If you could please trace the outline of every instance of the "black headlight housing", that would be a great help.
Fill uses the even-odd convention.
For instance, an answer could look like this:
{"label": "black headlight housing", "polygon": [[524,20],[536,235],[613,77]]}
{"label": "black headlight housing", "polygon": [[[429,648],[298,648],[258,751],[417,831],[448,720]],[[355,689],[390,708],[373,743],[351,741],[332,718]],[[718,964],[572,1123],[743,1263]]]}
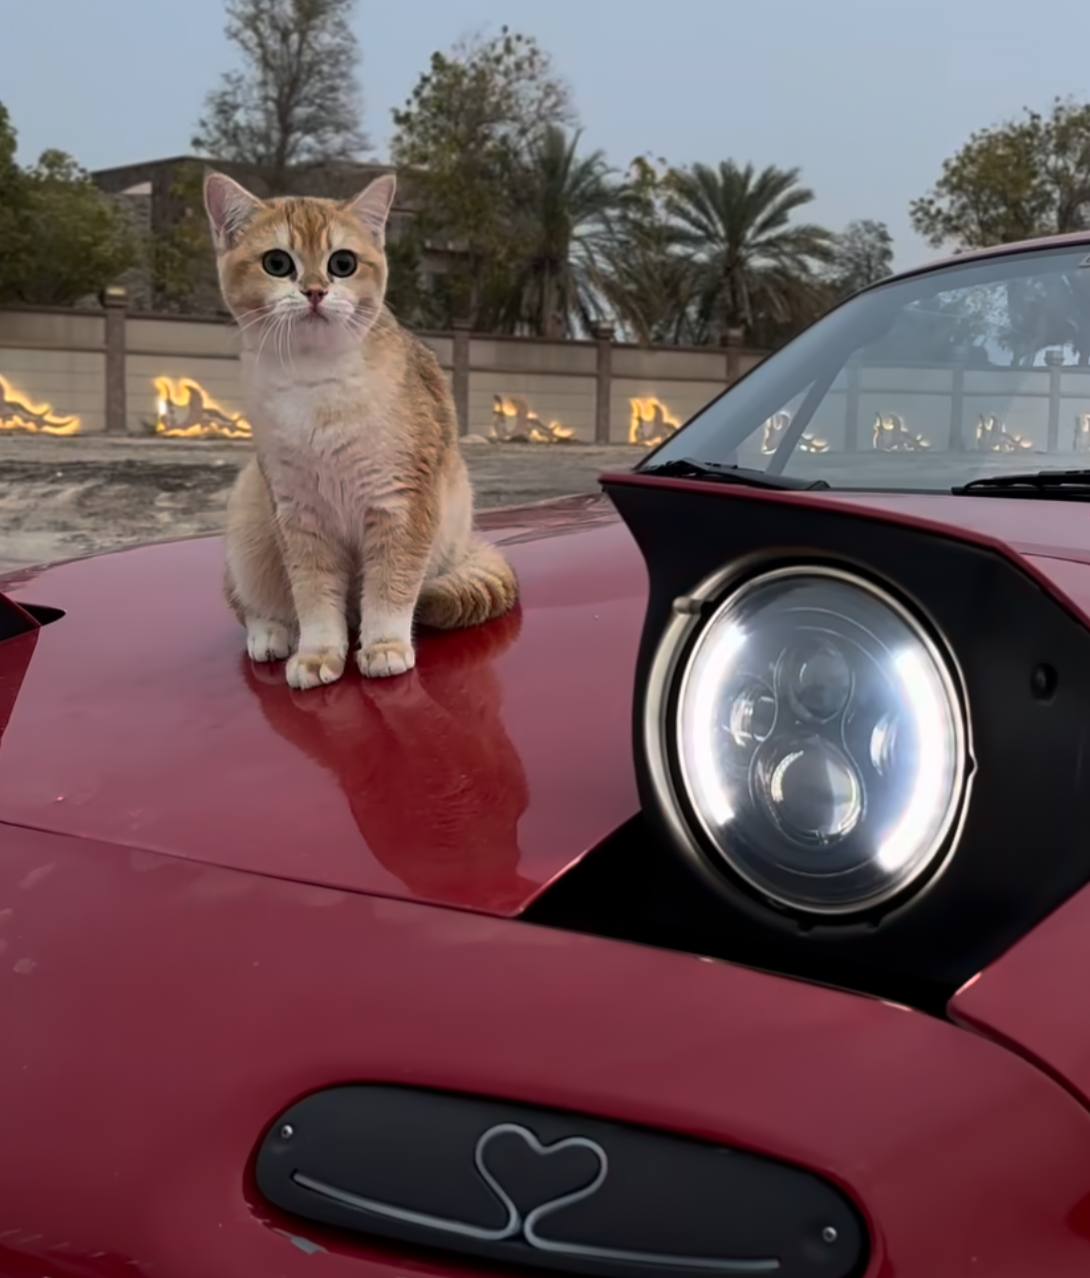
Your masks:
{"label": "black headlight housing", "polygon": [[[1088,740],[1090,728],[1090,631],[1017,562],[995,548],[831,498],[802,497],[639,477],[606,481],[607,490],[638,542],[649,569],[650,595],[637,669],[634,705],[634,749],[644,817],[623,836],[624,852],[604,853],[556,904],[575,924],[598,875],[611,875],[620,905],[615,921],[602,930],[937,1008],[960,987],[1090,879]],[[940,844],[920,871],[895,890],[843,911],[800,910],[739,870],[684,806],[676,758],[649,757],[647,722],[676,712],[678,686],[663,685],[663,636],[681,625],[675,672],[719,605],[747,582],[805,566],[871,587],[910,619],[945,670],[964,730],[963,784]]]}

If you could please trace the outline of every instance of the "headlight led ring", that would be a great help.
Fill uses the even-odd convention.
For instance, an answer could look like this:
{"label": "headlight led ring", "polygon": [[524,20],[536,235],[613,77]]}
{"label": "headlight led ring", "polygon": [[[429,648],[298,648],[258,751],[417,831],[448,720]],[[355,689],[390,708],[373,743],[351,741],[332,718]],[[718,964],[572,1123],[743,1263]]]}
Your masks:
{"label": "headlight led ring", "polygon": [[799,912],[826,915],[864,912],[903,892],[944,858],[964,800],[969,768],[966,717],[949,662],[916,617],[889,593],[857,574],[819,564],[768,570],[729,590],[701,624],[688,616],[669,629],[653,665],[645,718],[646,746],[656,790],[672,826],[691,844],[695,833],[729,869],[767,899]]}

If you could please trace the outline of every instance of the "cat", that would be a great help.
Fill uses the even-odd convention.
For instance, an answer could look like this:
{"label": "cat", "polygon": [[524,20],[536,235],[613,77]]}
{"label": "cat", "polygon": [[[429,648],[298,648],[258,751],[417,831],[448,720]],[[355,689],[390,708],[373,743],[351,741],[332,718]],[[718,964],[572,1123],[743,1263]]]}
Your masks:
{"label": "cat", "polygon": [[456,414],[448,383],[432,351],[401,327],[384,303],[387,278],[384,233],[396,186],[393,175],[382,175],[345,203],[315,198],[259,199],[226,175],[209,173],[204,188],[223,296],[241,331],[243,383],[257,454],[242,470],[229,500],[226,537],[227,599],[246,629],[248,655],[258,663],[287,658],[286,682],[301,690],[340,679],[347,661],[350,623],[359,625],[358,669],[367,677],[399,676],[414,667],[413,621],[444,629],[484,623],[513,609],[518,595],[514,573],[499,551],[472,532],[473,494],[458,442]]}

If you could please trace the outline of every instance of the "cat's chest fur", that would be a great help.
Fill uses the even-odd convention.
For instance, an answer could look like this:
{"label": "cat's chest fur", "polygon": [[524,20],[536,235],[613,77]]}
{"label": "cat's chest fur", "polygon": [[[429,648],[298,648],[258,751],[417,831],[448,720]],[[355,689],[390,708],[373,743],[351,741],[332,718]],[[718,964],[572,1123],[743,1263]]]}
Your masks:
{"label": "cat's chest fur", "polygon": [[247,402],[261,464],[276,504],[304,522],[316,524],[330,534],[356,538],[368,507],[394,508],[401,504],[403,431],[398,429],[395,398],[387,380],[361,360],[341,360],[327,364],[296,360],[296,367],[268,369],[254,365],[244,368]]}

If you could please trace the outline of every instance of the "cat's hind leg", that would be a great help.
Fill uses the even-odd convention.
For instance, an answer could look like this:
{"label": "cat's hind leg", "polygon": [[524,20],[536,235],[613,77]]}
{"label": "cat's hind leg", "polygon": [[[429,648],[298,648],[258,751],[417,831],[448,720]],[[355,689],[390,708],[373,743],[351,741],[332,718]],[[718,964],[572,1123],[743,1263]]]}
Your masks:
{"label": "cat's hind leg", "polygon": [[228,602],[246,628],[248,654],[254,661],[263,662],[286,659],[294,651],[297,641],[297,625],[293,601],[276,527],[274,507],[265,482],[256,461],[252,460],[242,470],[229,499],[227,513],[225,586]]}

